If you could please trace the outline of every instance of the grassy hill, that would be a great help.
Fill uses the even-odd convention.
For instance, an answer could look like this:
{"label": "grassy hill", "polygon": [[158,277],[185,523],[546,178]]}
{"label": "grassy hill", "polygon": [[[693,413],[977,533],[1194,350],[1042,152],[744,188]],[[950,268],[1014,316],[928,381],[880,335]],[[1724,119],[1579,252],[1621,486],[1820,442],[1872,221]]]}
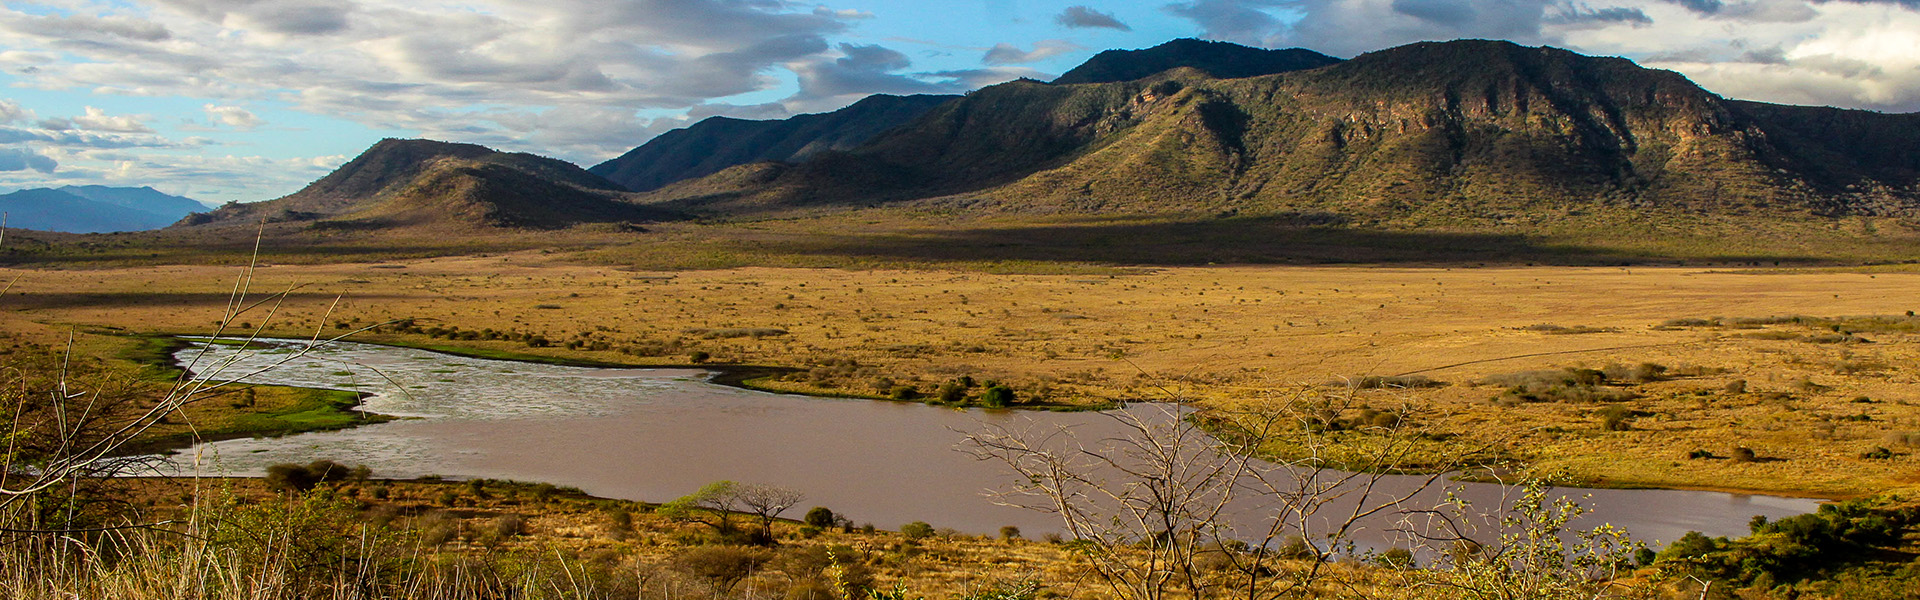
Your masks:
{"label": "grassy hill", "polygon": [[262,222],[304,224],[309,229],[376,230],[402,227],[556,229],[584,223],[645,221],[664,217],[665,213],[619,201],[625,193],[620,187],[565,162],[527,154],[497,152],[481,146],[430,141],[387,139],[329,175],[284,198],[252,204],[230,204],[183,221],[177,228],[249,226]]}

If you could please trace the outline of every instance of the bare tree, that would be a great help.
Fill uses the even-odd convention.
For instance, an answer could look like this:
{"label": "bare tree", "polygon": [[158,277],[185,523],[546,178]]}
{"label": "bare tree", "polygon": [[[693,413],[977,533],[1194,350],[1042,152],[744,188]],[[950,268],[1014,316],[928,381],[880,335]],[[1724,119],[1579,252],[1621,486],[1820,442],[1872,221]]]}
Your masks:
{"label": "bare tree", "polygon": [[[1385,424],[1360,425],[1376,442],[1365,452],[1337,463],[1325,454],[1333,443],[1329,422],[1357,409],[1352,390],[1326,395],[1323,390],[1302,389],[1260,404],[1198,411],[1184,404],[1137,405],[1107,414],[1120,433],[1086,441],[1064,427],[1042,432],[1018,432],[996,427],[969,436],[965,448],[978,458],[1004,462],[1017,476],[1017,484],[996,494],[998,502],[1056,515],[1114,596],[1131,599],[1238,597],[1256,600],[1309,593],[1335,558],[1353,551],[1353,534],[1373,516],[1399,511],[1440,478],[1439,471],[1384,486],[1385,474],[1406,468],[1415,444],[1404,428],[1407,412]],[[1279,569],[1282,560],[1305,560],[1304,568]],[[1268,451],[1279,446],[1289,447],[1287,458],[1273,458]],[[1295,550],[1284,553],[1276,546],[1290,538]]]}
{"label": "bare tree", "polygon": [[739,503],[755,515],[760,522],[762,531],[771,539],[771,524],[778,516],[803,501],[806,497],[802,492],[791,488],[760,484],[747,484],[736,486],[734,493]]}

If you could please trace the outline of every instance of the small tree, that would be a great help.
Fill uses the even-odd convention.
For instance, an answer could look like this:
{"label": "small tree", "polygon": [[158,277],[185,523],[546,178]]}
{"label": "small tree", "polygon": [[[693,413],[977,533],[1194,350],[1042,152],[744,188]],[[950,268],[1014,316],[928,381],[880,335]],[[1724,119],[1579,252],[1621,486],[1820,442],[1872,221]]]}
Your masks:
{"label": "small tree", "polygon": [[803,519],[804,523],[815,528],[824,529],[831,527],[837,523],[837,516],[829,509],[825,507],[814,507],[805,514]]}
{"label": "small tree", "polygon": [[716,533],[725,534],[733,532],[733,527],[728,515],[737,509],[739,501],[737,493],[738,484],[727,479],[707,484],[692,494],[675,499],[660,506],[655,512],[674,521],[701,523],[714,529]]}
{"label": "small tree", "polygon": [[760,523],[762,532],[771,540],[771,524],[778,516],[804,500],[805,494],[793,488],[756,484],[734,486],[733,493],[739,504],[745,507],[757,517]]}
{"label": "small tree", "polygon": [[902,526],[900,530],[901,535],[910,540],[918,540],[934,535],[934,528],[929,524],[923,521],[915,521]]}

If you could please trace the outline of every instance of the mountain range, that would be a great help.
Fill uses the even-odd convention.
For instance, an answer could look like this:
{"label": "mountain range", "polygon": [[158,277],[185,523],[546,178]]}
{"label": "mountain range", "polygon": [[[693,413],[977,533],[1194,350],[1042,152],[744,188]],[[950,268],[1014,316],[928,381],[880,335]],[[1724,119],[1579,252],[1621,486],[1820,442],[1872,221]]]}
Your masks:
{"label": "mountain range", "polygon": [[7,227],[14,228],[75,233],[96,233],[146,230],[165,227],[192,213],[207,210],[208,206],[189,198],[165,194],[149,187],[115,187],[90,185],[25,189],[0,196],[0,211],[8,214]]}
{"label": "mountain range", "polygon": [[1277,218],[1316,227],[1528,231],[1581,223],[1720,217],[1803,224],[1808,218],[1887,217],[1909,221],[1920,207],[1920,116],[1728,100],[1673,72],[1643,68],[1627,60],[1481,39],[1413,44],[1341,60],[1305,50],[1266,50],[1182,39],[1145,50],[1104,52],[1052,82],[1017,80],[956,96],[875,96],[830,113],[759,122],[717,117],[668,133],[589,170],[536,156],[426,140],[385,140],[328,176],[283,199],[234,205],[181,221],[180,228],[266,221],[302,224],[309,229],[377,230],[400,227],[555,229],[585,223],[702,218],[761,218],[893,206],[951,216],[1042,215]]}
{"label": "mountain range", "polygon": [[1726,100],[1671,72],[1641,68],[1629,61],[1489,40],[1417,44],[1375,52],[1324,67],[1224,80],[1185,65],[1133,81],[1061,85],[1021,80],[979,90],[846,152],[824,154],[797,164],[745,165],[656,191],[643,201],[694,212],[730,214],[775,212],[799,206],[866,206],[910,201],[977,212],[1124,214],[1328,214],[1340,219],[1414,225],[1456,224],[1610,209],[1725,213],[1762,212],[1827,215],[1912,215],[1920,200],[1920,117]]}

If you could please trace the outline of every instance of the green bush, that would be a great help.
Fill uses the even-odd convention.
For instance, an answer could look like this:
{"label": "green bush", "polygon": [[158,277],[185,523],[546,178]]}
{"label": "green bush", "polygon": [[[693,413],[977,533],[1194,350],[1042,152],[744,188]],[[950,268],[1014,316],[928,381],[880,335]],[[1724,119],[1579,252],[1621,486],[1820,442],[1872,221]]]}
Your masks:
{"label": "green bush", "polygon": [[902,536],[910,540],[920,540],[934,535],[934,528],[928,523],[921,521],[915,521],[902,526],[900,529]]}
{"label": "green bush", "polygon": [[825,507],[813,507],[804,515],[803,521],[806,525],[821,529],[825,529],[833,526],[837,521],[837,516],[829,509]]}
{"label": "green bush", "polygon": [[1012,404],[1017,400],[1014,391],[1010,388],[1003,385],[995,385],[986,389],[981,398],[982,404],[989,407],[1002,408]]}

